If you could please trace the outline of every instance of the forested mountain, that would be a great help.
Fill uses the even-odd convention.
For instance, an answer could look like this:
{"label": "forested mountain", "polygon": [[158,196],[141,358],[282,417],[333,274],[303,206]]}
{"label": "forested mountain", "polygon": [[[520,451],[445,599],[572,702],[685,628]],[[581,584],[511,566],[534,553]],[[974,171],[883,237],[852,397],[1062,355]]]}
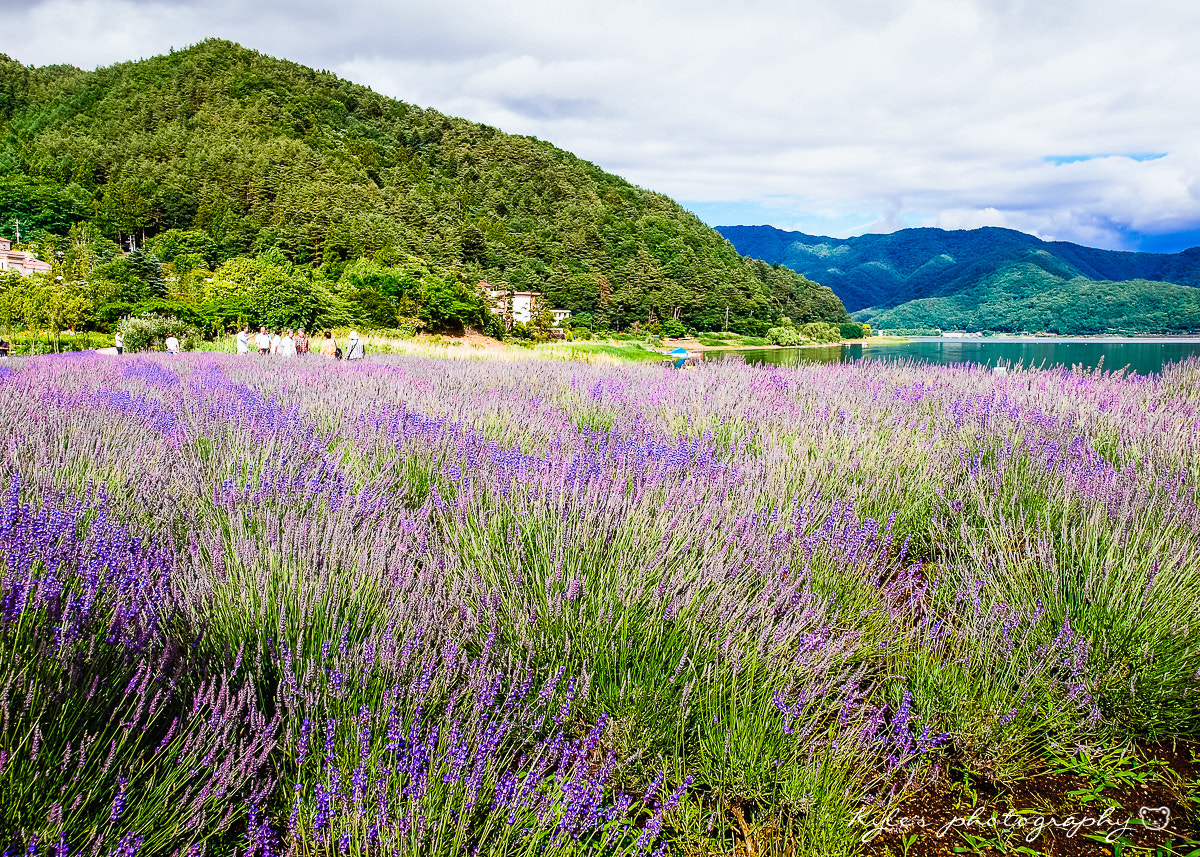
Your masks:
{"label": "forested mountain", "polygon": [[911,300],[892,308],[870,308],[854,312],[854,319],[870,323],[873,329],[939,328],[947,330],[1017,332],[1047,332],[1064,335],[1119,333],[1180,333],[1200,331],[1200,289],[1165,282],[1141,280],[1111,281],[1056,277],[1034,265],[1015,265],[1004,269],[951,296]]}
{"label": "forested mountain", "polygon": [[995,228],[955,231],[925,228],[839,239],[785,231],[766,226],[717,227],[741,252],[787,266],[832,288],[858,320],[869,321],[875,329],[925,327],[949,329],[1074,333],[1200,331],[1200,248],[1169,254],[1106,251],[1064,242],[1047,242],[1014,230]]}
{"label": "forested mountain", "polygon": [[409,316],[437,328],[485,320],[475,283],[542,291],[550,304],[569,309],[598,327],[621,329],[638,320],[678,318],[699,330],[721,327],[728,307],[731,329],[759,333],[781,314],[799,321],[846,321],[845,309],[832,292],[785,268],[743,258],[724,239],[670,199],[637,187],[549,144],[390,99],[331,75],[259,54],[228,42],[211,40],[182,51],[89,72],[66,66],[32,68],[0,56],[0,233],[12,236],[13,219],[20,219],[21,238],[52,263],[92,323],[102,324],[132,307],[184,304],[209,320],[299,323],[346,317],[382,324]]}

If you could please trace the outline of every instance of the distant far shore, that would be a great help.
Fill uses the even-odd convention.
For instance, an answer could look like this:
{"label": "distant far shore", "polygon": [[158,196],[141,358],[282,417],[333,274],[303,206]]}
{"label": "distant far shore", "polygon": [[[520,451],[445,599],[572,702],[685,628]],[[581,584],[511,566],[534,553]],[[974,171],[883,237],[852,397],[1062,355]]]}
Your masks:
{"label": "distant far shore", "polygon": [[1103,335],[1051,336],[998,334],[989,336],[880,336],[856,340],[843,340],[835,342],[807,342],[800,345],[779,346],[775,345],[703,345],[694,339],[671,340],[671,344],[696,352],[721,351],[743,351],[816,349],[858,345],[865,347],[911,343],[1012,343],[1017,342],[1040,343],[1095,343],[1099,342],[1116,343],[1156,343],[1163,344],[1200,342],[1200,335],[1158,335],[1148,334],[1136,336]]}
{"label": "distant far shore", "polygon": [[908,337],[872,337],[868,339],[844,340],[829,342],[806,342],[799,345],[741,344],[703,345],[695,338],[682,338],[665,340],[670,346],[683,348],[690,352],[727,351],[749,351],[829,348],[850,345],[892,344],[907,341]]}
{"label": "distant far shore", "polygon": [[1042,335],[994,334],[988,336],[976,335],[954,336],[917,336],[893,338],[892,341],[935,342],[1051,342],[1059,343],[1072,342],[1139,342],[1168,343],[1172,342],[1187,343],[1200,341],[1200,334],[1150,334],[1128,335],[1106,334],[1080,335]]}

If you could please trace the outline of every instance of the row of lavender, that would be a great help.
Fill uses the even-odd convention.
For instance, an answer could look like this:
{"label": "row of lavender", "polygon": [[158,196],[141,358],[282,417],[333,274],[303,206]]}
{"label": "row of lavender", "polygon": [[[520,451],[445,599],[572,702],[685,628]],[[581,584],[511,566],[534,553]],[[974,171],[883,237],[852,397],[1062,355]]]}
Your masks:
{"label": "row of lavender", "polygon": [[952,761],[1002,782],[1030,771],[1046,747],[1195,732],[1200,716],[1200,565],[1197,440],[1200,435],[1200,364],[1178,364],[1154,379],[1058,371],[992,376],[977,369],[878,364],[770,369],[707,363],[694,371],[424,360],[265,367],[219,354],[135,360],[68,355],[0,367],[3,478],[9,487],[0,530],[0,846],[33,854],[285,853],[461,854],[719,852],[753,841],[830,854],[855,852],[860,834],[848,821],[864,807],[881,813]]}

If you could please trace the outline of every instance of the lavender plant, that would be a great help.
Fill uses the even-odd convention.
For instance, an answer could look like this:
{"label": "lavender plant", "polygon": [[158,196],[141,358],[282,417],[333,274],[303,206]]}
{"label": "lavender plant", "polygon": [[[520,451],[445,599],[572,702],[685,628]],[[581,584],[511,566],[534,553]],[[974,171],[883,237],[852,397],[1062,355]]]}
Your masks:
{"label": "lavender plant", "polygon": [[653,853],[769,847],[850,855],[859,845],[847,819],[866,808],[882,814],[954,762],[1005,783],[1032,771],[1046,747],[1196,733],[1200,666],[1196,360],[1149,378],[1099,372],[1016,370],[1001,378],[977,369],[900,363],[754,368],[733,360],[689,370],[526,361],[496,363],[374,356],[361,364],[194,354],[119,360],[83,355],[14,360],[0,372],[0,475],[10,487],[3,524],[3,618],[0,624],[0,832],[15,849],[71,851],[414,854]]}
{"label": "lavender plant", "polygon": [[277,724],[266,724],[253,705],[244,671],[208,675],[208,666],[189,657],[188,632],[172,582],[173,559],[168,551],[109,519],[100,494],[94,502],[52,503],[41,507],[22,502],[20,479],[13,476],[0,525],[0,549],[6,566],[0,597],[0,672],[4,677],[0,705],[0,842],[36,854],[39,843],[61,855],[73,850],[125,849],[147,854],[175,853],[220,837],[242,819],[242,800],[260,800],[275,788],[267,766]]}

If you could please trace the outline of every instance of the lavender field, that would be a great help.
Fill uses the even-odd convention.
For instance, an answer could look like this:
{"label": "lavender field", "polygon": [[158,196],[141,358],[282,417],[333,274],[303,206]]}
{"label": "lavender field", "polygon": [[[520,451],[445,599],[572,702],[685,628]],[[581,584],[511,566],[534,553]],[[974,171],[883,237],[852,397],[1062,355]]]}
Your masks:
{"label": "lavender field", "polygon": [[122,358],[75,354],[10,361],[0,369],[4,509],[0,532],[0,845],[11,854],[210,855],[858,854],[868,848],[852,818],[880,816],[949,777],[1012,785],[1044,768],[1047,758],[1087,760],[1115,747],[1197,734],[1200,716],[1200,360],[1173,365],[1160,376],[928,367],[901,363],[756,368],[730,361],[686,369],[372,357],[362,365],[207,354]]}

